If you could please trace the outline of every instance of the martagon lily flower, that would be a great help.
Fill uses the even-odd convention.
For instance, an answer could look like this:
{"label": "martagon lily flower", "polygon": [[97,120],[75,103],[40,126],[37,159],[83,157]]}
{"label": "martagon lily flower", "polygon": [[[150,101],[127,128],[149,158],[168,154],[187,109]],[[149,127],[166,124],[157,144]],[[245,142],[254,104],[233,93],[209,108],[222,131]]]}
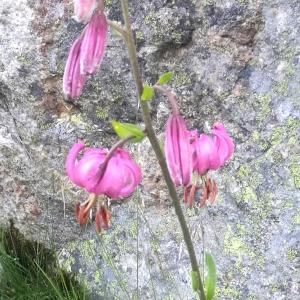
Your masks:
{"label": "martagon lily flower", "polygon": [[97,6],[97,0],[74,0],[74,6],[75,18],[78,22],[82,22],[86,23],[91,17],[94,11]]}
{"label": "martagon lily flower", "polygon": [[65,163],[67,174],[72,182],[78,186],[84,188],[89,192],[98,195],[105,195],[112,199],[118,199],[127,197],[133,193],[135,189],[141,181],[141,171],[137,164],[132,160],[127,152],[120,148],[116,149],[106,166],[103,173],[101,167],[105,160],[107,150],[99,148],[89,148],[84,150],[82,157],[78,160],[78,155],[86,146],[81,142],[76,143],[70,150]]}
{"label": "martagon lily flower", "polygon": [[[202,196],[200,202],[200,207],[204,206],[206,202],[213,203],[216,199],[218,191],[217,183],[213,180],[207,177],[206,174],[209,170],[217,170],[226,163],[232,156],[234,149],[234,145],[223,124],[217,122],[213,127],[211,135],[201,134],[199,137],[196,130],[191,131],[190,134],[191,145],[193,150],[193,171],[194,171],[203,177],[202,192]],[[194,184],[185,188],[184,199],[191,209],[195,196],[195,191],[199,188],[197,184]]]}
{"label": "martagon lily flower", "polygon": [[[99,148],[85,148],[84,142],[78,142],[72,146],[66,158],[65,167],[69,178],[74,184],[87,190],[90,194],[89,198],[84,203],[76,205],[76,219],[81,226],[87,223],[91,209],[98,203],[98,207],[95,216],[95,226],[98,233],[103,229],[107,229],[111,218],[111,214],[103,200],[98,200],[98,195],[104,195],[112,199],[120,199],[131,195],[141,181],[141,171],[137,164],[132,160],[127,152],[121,148],[114,149],[109,152],[107,150]],[[77,158],[82,151],[83,153],[80,159]]]}
{"label": "martagon lily flower", "polygon": [[234,145],[232,140],[228,134],[223,124],[219,123],[215,123],[213,127],[212,132],[212,136],[201,134],[198,138],[197,134],[193,134],[192,148],[194,152],[193,155],[193,167],[196,172],[201,175],[205,174],[209,170],[216,170],[225,164],[225,162],[229,160],[233,153],[234,149]]}

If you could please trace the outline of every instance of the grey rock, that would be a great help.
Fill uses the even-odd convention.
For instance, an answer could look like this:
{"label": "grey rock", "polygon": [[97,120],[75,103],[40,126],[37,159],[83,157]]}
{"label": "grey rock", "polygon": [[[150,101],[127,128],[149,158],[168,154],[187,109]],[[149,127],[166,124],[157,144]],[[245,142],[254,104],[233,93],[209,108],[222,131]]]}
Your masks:
{"label": "grey rock", "polygon": [[[210,175],[218,181],[220,191],[217,203],[204,209],[184,210],[192,232],[197,254],[202,265],[203,248],[214,255],[218,271],[217,299],[299,299],[300,208],[299,113],[300,99],[300,2],[296,0],[237,0],[177,1],[157,0],[152,1],[130,1],[130,6],[141,68],[145,79],[153,84],[161,73],[171,69],[175,75],[171,85],[178,95],[180,108],[190,127],[206,130],[217,120],[222,121],[234,139],[236,147],[234,157],[227,166]],[[72,1],[44,0],[17,0],[0,2],[0,225],[5,226],[11,220],[28,238],[56,246],[62,265],[87,282],[95,299],[124,299],[137,297],[143,299],[196,299],[190,288],[189,261],[180,229],[157,164],[147,141],[130,149],[143,169],[143,182],[131,200],[112,204],[113,217],[110,229],[101,237],[96,236],[92,224],[82,229],[75,223],[74,204],[88,196],[69,182],[64,171],[64,159],[69,148],[78,139],[83,138],[90,144],[109,147],[116,139],[109,124],[112,119],[128,122],[141,122],[141,115],[137,111],[136,92],[123,42],[111,32],[105,59],[97,75],[87,81],[82,97],[74,103],[65,103],[62,92],[62,75],[69,47],[83,27],[72,19]],[[161,140],[169,106],[161,95],[151,102],[155,128]],[[122,21],[118,1],[107,1],[107,14],[113,20]]]}

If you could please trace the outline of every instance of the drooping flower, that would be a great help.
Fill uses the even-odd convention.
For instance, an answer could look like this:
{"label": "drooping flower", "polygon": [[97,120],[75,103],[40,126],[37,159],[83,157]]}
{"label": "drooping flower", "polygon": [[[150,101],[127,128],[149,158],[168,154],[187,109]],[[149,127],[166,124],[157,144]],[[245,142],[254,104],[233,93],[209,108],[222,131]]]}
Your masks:
{"label": "drooping flower", "polygon": [[106,46],[107,42],[107,38],[108,26],[105,14],[101,11],[96,11],[84,31],[81,48],[80,59],[80,69],[82,74],[92,74],[96,73],[99,67],[104,56]]}
{"label": "drooping flower", "polygon": [[100,148],[89,148],[85,149],[80,159],[77,158],[79,154],[85,147],[85,146],[81,141],[72,146],[67,157],[65,165],[67,173],[71,181],[78,186],[84,188],[89,192],[98,195],[104,194],[112,199],[117,199],[127,197],[132,194],[141,180],[141,171],[137,164],[132,160],[127,152],[120,148],[116,149],[106,165],[104,170],[101,168],[105,160],[108,151]]}
{"label": "drooping flower", "polygon": [[190,135],[187,129],[186,124],[183,118],[178,114],[172,114],[169,118],[166,125],[165,142],[165,151],[166,159],[169,171],[175,185],[178,186],[182,185],[185,186],[189,184],[191,179],[192,171],[192,152],[190,142]]}
{"label": "drooping flower", "polygon": [[94,11],[97,6],[97,0],[74,0],[74,6],[75,18],[78,22],[82,22],[86,23],[91,17]]}
{"label": "drooping flower", "polygon": [[82,40],[81,38],[78,38],[73,44],[70,49],[69,53],[64,72],[63,81],[63,91],[67,98],[73,99],[77,97],[81,94],[84,84],[86,80],[86,76],[80,72],[80,59]]}
{"label": "drooping flower", "polygon": [[216,170],[225,164],[226,161],[229,160],[234,150],[234,145],[232,140],[229,136],[224,126],[220,123],[215,123],[212,130],[212,135],[201,134],[198,138],[197,134],[193,133],[193,139],[192,143],[193,153],[193,167],[196,172],[201,175],[205,174],[209,170]]}

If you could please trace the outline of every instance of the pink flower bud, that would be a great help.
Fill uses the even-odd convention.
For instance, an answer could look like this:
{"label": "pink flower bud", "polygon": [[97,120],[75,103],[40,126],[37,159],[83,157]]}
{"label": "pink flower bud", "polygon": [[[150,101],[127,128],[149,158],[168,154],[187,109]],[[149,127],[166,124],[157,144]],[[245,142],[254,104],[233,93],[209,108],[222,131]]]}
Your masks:
{"label": "pink flower bud", "polygon": [[94,74],[98,69],[104,56],[107,40],[107,36],[108,26],[105,14],[101,11],[97,11],[93,16],[91,20],[85,29],[84,34],[82,41],[81,51],[80,58],[80,69],[82,74]]}
{"label": "pink flower bud", "polygon": [[97,6],[97,0],[74,0],[74,5],[75,19],[79,22],[84,22],[84,23],[88,22],[92,15],[94,11]]}
{"label": "pink flower bud", "polygon": [[127,197],[133,193],[135,189],[141,181],[141,171],[137,164],[132,160],[127,152],[120,148],[117,149],[109,160],[105,169],[104,174],[100,171],[108,151],[98,148],[89,148],[84,150],[82,157],[78,160],[77,155],[84,149],[85,145],[81,142],[80,142],[73,145],[68,154],[65,165],[67,174],[72,182],[78,186],[84,188],[89,192],[98,195],[103,194],[113,199]]}
{"label": "pink flower bud", "polygon": [[172,179],[176,186],[182,185],[187,186],[190,182],[192,171],[192,152],[190,142],[190,135],[186,127],[186,124],[184,120],[180,115],[176,114],[172,114],[169,118],[166,125],[165,142],[165,152],[168,168],[170,172]]}
{"label": "pink flower bud", "polygon": [[82,40],[79,37],[73,44],[69,52],[68,58],[66,64],[64,72],[63,81],[63,92],[68,98],[73,99],[77,97],[81,94],[84,84],[86,80],[86,76],[81,74],[80,69],[80,57]]}

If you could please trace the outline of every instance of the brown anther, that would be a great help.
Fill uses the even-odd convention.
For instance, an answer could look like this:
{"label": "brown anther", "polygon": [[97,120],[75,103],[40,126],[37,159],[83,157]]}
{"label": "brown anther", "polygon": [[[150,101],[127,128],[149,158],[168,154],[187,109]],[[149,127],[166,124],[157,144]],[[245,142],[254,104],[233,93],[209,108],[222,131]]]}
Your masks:
{"label": "brown anther", "polygon": [[97,233],[101,233],[102,229],[108,229],[109,227],[109,222],[111,218],[112,214],[111,213],[106,207],[107,206],[100,206],[97,210],[96,214],[95,215],[95,222],[94,222],[96,229]]}
{"label": "brown anther", "polygon": [[203,207],[208,201],[211,205],[212,204],[215,202],[218,192],[218,188],[216,182],[208,178],[203,184],[203,191],[202,196],[200,200],[200,205],[199,203],[200,208]]}
{"label": "brown anther", "polygon": [[187,187],[185,187],[184,192],[184,202],[189,205],[187,206],[191,209],[193,207],[195,196],[196,193],[199,188],[197,185],[194,184]]}
{"label": "brown anther", "polygon": [[88,220],[89,214],[90,209],[93,207],[96,201],[97,197],[95,194],[90,194],[90,195],[87,201],[82,204],[78,203],[76,204],[75,209],[76,219],[80,226],[82,226],[86,224]]}

